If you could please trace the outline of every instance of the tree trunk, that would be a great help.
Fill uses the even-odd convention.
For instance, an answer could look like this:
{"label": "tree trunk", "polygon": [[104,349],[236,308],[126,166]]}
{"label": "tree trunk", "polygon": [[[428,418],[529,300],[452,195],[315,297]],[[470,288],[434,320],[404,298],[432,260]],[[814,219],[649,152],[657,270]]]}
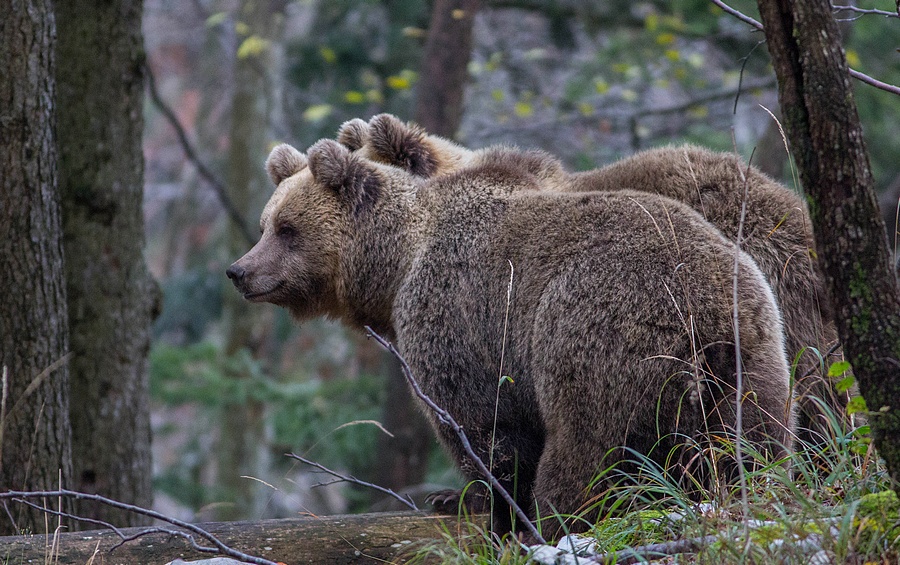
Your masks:
{"label": "tree trunk", "polygon": [[[0,305],[0,379],[4,380],[0,393],[0,489],[41,489],[71,486],[71,443],[68,397],[69,373],[63,358],[68,349],[66,303],[59,196],[57,189],[55,136],[53,124],[55,20],[49,0],[13,0],[0,6],[0,267],[5,287]],[[8,514],[0,509],[0,533],[45,532],[45,516],[22,505],[10,505]]]}
{"label": "tree trunk", "polygon": [[[242,214],[251,215],[255,196],[268,193],[262,165],[265,157],[265,139],[268,107],[266,79],[268,47],[261,52],[243,54],[240,46],[249,36],[238,36],[238,52],[234,59],[234,91],[232,103],[227,172],[229,195],[234,205]],[[259,514],[265,497],[260,483],[247,477],[260,477],[260,470],[267,467],[262,458],[266,456],[265,446],[264,404],[248,395],[224,406],[217,465],[218,482],[233,503],[218,507],[216,517],[226,521]],[[271,313],[270,306],[263,309],[244,300],[240,294],[229,288],[224,292],[225,355],[233,356],[241,349],[248,349],[252,357],[258,359],[263,346],[260,325]],[[236,14],[237,20],[248,25],[251,35],[270,42],[280,24],[283,2],[279,0],[244,0]],[[231,222],[228,226],[226,257],[240,257],[247,250],[247,241],[239,226]],[[243,379],[250,375],[234,372],[228,378]],[[222,282],[231,288],[230,282],[223,275]]]}
{"label": "tree trunk", "polygon": [[417,93],[417,101],[414,119],[431,134],[453,138],[462,121],[463,97],[468,73],[467,69],[471,54],[474,18],[480,6],[480,0],[434,0]]}
{"label": "tree trunk", "polygon": [[[71,363],[71,411],[75,489],[148,508],[152,502],[152,482],[147,361],[153,312],[158,303],[158,291],[144,263],[142,116],[143,106],[143,38],[141,30],[142,1],[122,0],[94,3],[60,0],[55,3],[58,26],[57,54],[59,179],[63,205],[63,222],[70,333],[73,356]],[[85,501],[78,508],[81,515],[123,526],[147,524],[147,518]]]}
{"label": "tree trunk", "polygon": [[828,0],[757,0],[779,85],[779,97],[785,128],[809,204],[818,254],[835,308],[838,333],[867,404],[876,447],[885,460],[895,485],[900,485],[900,301],[895,272],[890,261],[884,226],[878,210],[872,177],[839,32]]}

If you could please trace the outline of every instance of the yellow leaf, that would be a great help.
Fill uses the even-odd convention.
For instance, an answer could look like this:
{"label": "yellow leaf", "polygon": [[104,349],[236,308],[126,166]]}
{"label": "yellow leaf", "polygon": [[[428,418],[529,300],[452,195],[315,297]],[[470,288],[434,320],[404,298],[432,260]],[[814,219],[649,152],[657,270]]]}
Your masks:
{"label": "yellow leaf", "polygon": [[598,94],[606,94],[609,90],[609,84],[605,80],[601,79],[596,79],[594,83],[595,89]]}
{"label": "yellow leaf", "polygon": [[709,112],[708,108],[705,106],[697,106],[689,109],[688,114],[692,117],[700,119],[700,118],[704,118],[708,116]]}
{"label": "yellow leaf", "polygon": [[615,63],[612,65],[612,69],[616,72],[621,73],[625,73],[629,70],[630,66],[626,63]]}
{"label": "yellow leaf", "polygon": [[359,104],[365,102],[366,98],[365,94],[361,92],[357,91],[347,91],[344,96],[345,101],[352,104]]}
{"label": "yellow leaf", "polygon": [[859,67],[861,60],[858,54],[858,52],[852,49],[848,49],[846,52],[846,59],[848,63],[851,67]]}
{"label": "yellow leaf", "polygon": [[237,52],[237,56],[240,60],[251,56],[257,56],[265,52],[269,45],[269,41],[255,35],[251,35],[244,40],[239,47]]}
{"label": "yellow leaf", "polygon": [[246,35],[250,33],[250,27],[245,23],[239,21],[235,23],[235,31],[240,35]]}
{"label": "yellow leaf", "polygon": [[662,33],[656,36],[656,43],[660,45],[668,45],[672,44],[676,40],[674,34],[666,32],[668,33]]}
{"label": "yellow leaf", "polygon": [[403,69],[398,75],[394,75],[387,77],[386,82],[389,87],[396,90],[404,90],[409,89],[417,77],[416,73],[407,69]]}
{"label": "yellow leaf", "polygon": [[649,13],[644,20],[645,26],[648,31],[654,31],[658,28],[659,22],[659,18],[658,14],[654,13]]}
{"label": "yellow leaf", "polygon": [[492,99],[499,102],[504,99],[504,92],[500,89],[494,89],[491,93]]}
{"label": "yellow leaf", "polygon": [[664,52],[666,53],[665,54],[666,58],[672,61],[676,61],[677,62],[680,58],[680,52],[674,49],[669,49]]}
{"label": "yellow leaf", "polygon": [[387,77],[386,81],[388,86],[396,90],[404,90],[410,88],[410,82],[403,77],[395,75]]}
{"label": "yellow leaf", "polygon": [[533,108],[530,103],[520,101],[515,104],[514,108],[515,114],[519,117],[530,117],[533,113]]}
{"label": "yellow leaf", "polygon": [[586,102],[578,103],[578,108],[581,114],[586,117],[591,117],[594,113],[594,107]]}
{"label": "yellow leaf", "polygon": [[334,64],[337,60],[337,55],[335,51],[331,48],[326,46],[322,46],[319,50],[320,55],[326,63],[330,64]]}
{"label": "yellow leaf", "polygon": [[333,109],[331,105],[327,104],[317,104],[309,107],[303,112],[303,117],[306,121],[315,122],[320,121],[330,115]]}
{"label": "yellow leaf", "polygon": [[426,30],[417,27],[407,26],[402,29],[402,35],[405,37],[414,38],[418,39],[425,38],[427,34]]}

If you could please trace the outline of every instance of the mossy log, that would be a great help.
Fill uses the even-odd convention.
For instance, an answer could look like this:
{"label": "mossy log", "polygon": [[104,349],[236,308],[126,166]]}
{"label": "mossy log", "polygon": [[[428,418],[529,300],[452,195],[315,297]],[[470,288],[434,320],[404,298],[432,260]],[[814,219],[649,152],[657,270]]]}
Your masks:
{"label": "mossy log", "polygon": [[[198,525],[228,546],[244,553],[289,565],[310,564],[342,564],[405,561],[423,542],[439,539],[443,528],[452,533],[464,533],[470,527],[455,517],[411,512],[386,513],[281,519],[275,520],[207,523]],[[10,565],[56,563],[67,565],[163,564],[178,558],[188,561],[213,557],[193,550],[186,540],[164,533],[154,533],[126,543],[109,552],[121,540],[112,530],[60,533],[54,543],[54,535],[31,535],[0,537],[0,563]],[[148,528],[123,528],[124,536],[132,536]],[[204,540],[198,540],[199,545],[211,545]]]}

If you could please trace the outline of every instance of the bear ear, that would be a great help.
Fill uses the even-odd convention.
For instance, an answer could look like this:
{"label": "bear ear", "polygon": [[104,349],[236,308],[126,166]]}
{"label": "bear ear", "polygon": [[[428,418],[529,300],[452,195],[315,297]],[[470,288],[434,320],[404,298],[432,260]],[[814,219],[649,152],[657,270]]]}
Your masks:
{"label": "bear ear", "polygon": [[355,151],[361,148],[367,144],[369,140],[369,125],[363,120],[357,118],[343,123],[338,131],[337,141],[348,148],[351,151]]}
{"label": "bear ear", "polygon": [[270,179],[276,187],[285,179],[295,174],[305,168],[308,163],[307,158],[299,151],[293,147],[287,144],[280,144],[272,149],[265,163],[265,168]]}
{"label": "bear ear", "polygon": [[437,169],[437,161],[432,148],[428,142],[426,131],[418,126],[404,123],[394,116],[389,114],[380,114],[370,119],[369,126],[369,140],[373,158],[403,169],[414,175],[427,178],[433,175]]}
{"label": "bear ear", "polygon": [[381,194],[383,181],[376,168],[371,163],[351,154],[349,149],[333,140],[324,139],[319,141],[308,150],[309,168],[314,180],[337,193],[355,215],[362,213],[376,204]]}

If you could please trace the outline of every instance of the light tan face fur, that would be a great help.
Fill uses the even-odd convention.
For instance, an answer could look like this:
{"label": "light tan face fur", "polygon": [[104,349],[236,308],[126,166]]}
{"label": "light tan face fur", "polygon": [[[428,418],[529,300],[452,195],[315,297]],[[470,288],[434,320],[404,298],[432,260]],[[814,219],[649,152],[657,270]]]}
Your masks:
{"label": "light tan face fur", "polygon": [[338,227],[343,211],[335,193],[314,181],[306,157],[295,149],[282,145],[273,150],[266,164],[270,178],[278,187],[265,207],[260,220],[261,238],[255,246],[229,268],[227,273],[246,300],[254,302],[267,302],[288,308],[296,317],[303,318],[329,313],[336,298],[332,282],[336,279],[341,233]]}

